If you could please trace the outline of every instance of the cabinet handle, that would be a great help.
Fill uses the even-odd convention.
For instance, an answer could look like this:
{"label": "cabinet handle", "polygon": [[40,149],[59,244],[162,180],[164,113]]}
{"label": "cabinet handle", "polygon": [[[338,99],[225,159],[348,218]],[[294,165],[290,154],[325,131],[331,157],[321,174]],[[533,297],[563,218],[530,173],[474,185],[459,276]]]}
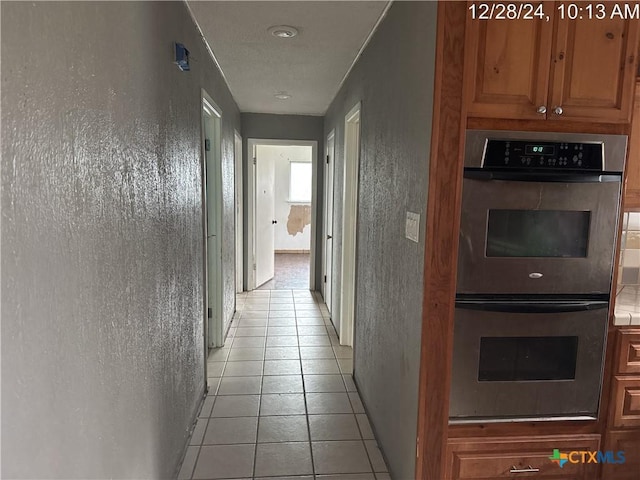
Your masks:
{"label": "cabinet handle", "polygon": [[509,472],[513,474],[526,473],[535,473],[539,472],[539,468],[535,468],[530,465],[526,468],[519,468],[515,466],[512,466]]}
{"label": "cabinet handle", "polygon": [[542,105],[537,108],[537,113],[540,114],[546,114],[547,112],[547,107],[543,105]]}
{"label": "cabinet handle", "polygon": [[558,106],[554,108],[554,113],[557,115],[561,115],[563,114],[563,110],[562,107]]}

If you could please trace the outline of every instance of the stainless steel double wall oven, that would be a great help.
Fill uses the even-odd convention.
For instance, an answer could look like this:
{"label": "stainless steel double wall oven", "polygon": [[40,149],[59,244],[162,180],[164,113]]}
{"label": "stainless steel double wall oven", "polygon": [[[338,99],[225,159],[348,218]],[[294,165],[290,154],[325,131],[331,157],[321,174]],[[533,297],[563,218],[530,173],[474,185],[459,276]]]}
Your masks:
{"label": "stainless steel double wall oven", "polygon": [[589,419],[597,417],[601,386],[602,372],[626,143],[626,136],[494,131],[467,131],[458,267],[450,419],[452,423],[483,421],[515,421],[550,419]]}

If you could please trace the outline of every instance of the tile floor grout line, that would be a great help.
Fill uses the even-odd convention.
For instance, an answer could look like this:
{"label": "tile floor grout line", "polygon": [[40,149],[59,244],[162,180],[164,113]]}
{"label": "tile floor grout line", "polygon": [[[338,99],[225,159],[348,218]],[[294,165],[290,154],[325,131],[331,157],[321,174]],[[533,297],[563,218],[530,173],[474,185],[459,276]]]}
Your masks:
{"label": "tile floor grout line", "polygon": [[259,400],[258,405],[256,432],[255,442],[254,449],[254,458],[253,465],[252,476],[254,479],[256,475],[257,459],[258,454],[257,449],[259,441],[259,435],[261,419],[261,410],[263,391],[263,384],[264,378],[266,357],[267,339],[268,328],[269,322],[267,318],[267,326],[265,330],[265,339],[263,352],[262,357],[262,366],[260,378]]}
{"label": "tile floor grout line", "polygon": [[[305,406],[305,417],[307,429],[309,449],[310,454],[311,466],[311,472],[315,480],[316,476],[316,469],[314,457],[309,415],[310,415],[308,405],[307,398],[307,394],[305,380],[305,374],[303,369],[302,360],[302,353],[300,349],[299,333],[298,326],[297,317],[296,313],[295,319],[296,331],[297,335],[298,353],[299,357],[302,382],[303,397]],[[295,302],[294,307],[295,309]]]}
{"label": "tile floor grout line", "polygon": [[[213,412],[213,409],[217,400],[217,394],[214,399],[213,404],[211,408],[211,411],[207,417],[206,424],[204,428],[203,436],[198,445],[198,452],[195,459],[191,474],[189,478],[192,479],[195,474],[195,470],[201,453],[204,442],[205,437],[209,424],[210,419]],[[219,382],[218,384],[218,388],[216,388],[216,394],[219,387]],[[199,420],[200,416],[196,419]],[[191,435],[193,437],[193,431]],[[205,399],[206,402],[206,396]]]}
{"label": "tile floor grout line", "polygon": [[193,480],[193,476],[195,475],[195,471],[200,455],[202,446],[201,444],[197,446],[198,450],[198,451],[195,458],[193,466],[191,469],[191,474],[189,475],[189,479]]}

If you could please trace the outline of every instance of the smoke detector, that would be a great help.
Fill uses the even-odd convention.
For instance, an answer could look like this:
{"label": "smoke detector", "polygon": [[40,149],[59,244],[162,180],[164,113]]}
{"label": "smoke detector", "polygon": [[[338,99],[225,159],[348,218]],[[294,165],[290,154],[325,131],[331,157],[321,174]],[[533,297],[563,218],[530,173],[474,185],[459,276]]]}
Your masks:
{"label": "smoke detector", "polygon": [[295,27],[283,25],[274,26],[270,27],[267,31],[272,35],[279,38],[283,38],[288,39],[297,36],[299,32]]}

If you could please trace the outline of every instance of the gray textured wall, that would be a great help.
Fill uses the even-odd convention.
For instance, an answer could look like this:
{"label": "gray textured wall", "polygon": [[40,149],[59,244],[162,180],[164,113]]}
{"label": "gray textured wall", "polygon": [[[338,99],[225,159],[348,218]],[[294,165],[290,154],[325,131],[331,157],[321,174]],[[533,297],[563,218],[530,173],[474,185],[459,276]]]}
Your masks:
{"label": "gray textured wall", "polygon": [[[225,276],[225,313],[233,312],[233,128],[239,128],[240,114],[204,47],[184,3],[110,2],[2,2],[1,52],[2,56],[2,288],[2,478],[170,478],[175,472],[204,389],[200,93],[203,86],[223,109],[224,235],[231,240],[224,246]],[[192,72],[182,74],[172,62],[172,41],[183,41],[192,52]]]}
{"label": "gray textured wall", "polygon": [[[324,117],[318,116],[290,115],[284,115],[253,113],[242,113],[243,161],[243,171],[247,173],[249,166],[249,160],[251,153],[248,148],[247,139],[256,139],[297,140],[317,141],[317,154],[319,159],[324,158],[324,146],[323,123]],[[315,274],[317,290],[321,290],[322,270],[322,257],[323,195],[323,184],[324,164],[316,158],[317,193],[316,208],[316,229],[314,233],[316,240],[316,253]],[[244,208],[244,228],[246,233],[248,226],[248,206],[245,201]],[[245,234],[244,240],[245,258],[248,258],[248,239]],[[244,175],[244,192],[248,192],[247,175]],[[248,273],[245,267],[245,285]]]}
{"label": "gray textured wall", "polygon": [[[335,218],[334,245],[339,246],[342,238],[341,219],[344,158],[344,115],[361,100],[361,151],[358,198],[356,307],[354,357],[355,378],[379,440],[387,457],[393,479],[404,480],[414,477],[420,349],[424,246],[424,232],[427,192],[435,56],[436,2],[396,2],[391,8],[327,112],[325,119],[325,134],[336,128]],[[412,242],[403,237],[406,210],[421,213],[420,244]],[[341,253],[338,247],[333,255],[337,262]],[[335,290],[339,289],[340,279],[335,275]]]}

